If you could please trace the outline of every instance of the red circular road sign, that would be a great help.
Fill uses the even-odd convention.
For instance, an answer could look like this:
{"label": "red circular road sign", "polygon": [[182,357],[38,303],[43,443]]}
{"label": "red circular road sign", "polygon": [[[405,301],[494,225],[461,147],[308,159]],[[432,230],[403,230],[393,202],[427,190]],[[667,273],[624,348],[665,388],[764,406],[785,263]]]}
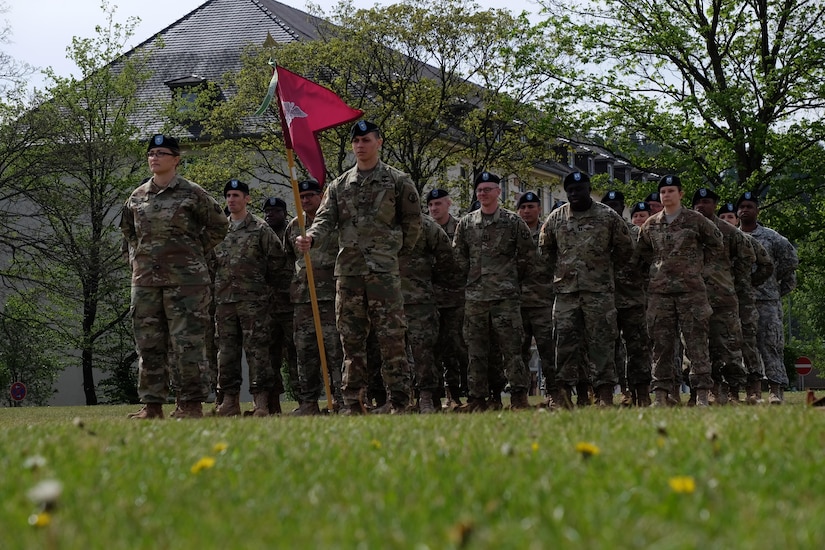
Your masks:
{"label": "red circular road sign", "polygon": [[796,361],[795,365],[796,371],[798,375],[803,376],[810,374],[812,371],[812,363],[810,359],[805,356],[800,356]]}
{"label": "red circular road sign", "polygon": [[25,398],[27,391],[26,387],[23,383],[18,381],[13,383],[10,388],[10,394],[11,398],[15,401],[21,401]]}

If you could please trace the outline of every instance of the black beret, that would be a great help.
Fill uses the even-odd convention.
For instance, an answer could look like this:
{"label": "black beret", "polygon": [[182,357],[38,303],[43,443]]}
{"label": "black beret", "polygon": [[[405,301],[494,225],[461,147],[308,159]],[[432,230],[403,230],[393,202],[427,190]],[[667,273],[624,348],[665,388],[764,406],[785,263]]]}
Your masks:
{"label": "black beret", "polygon": [[625,198],[621,191],[610,190],[602,197],[601,202],[603,203],[607,201],[619,201],[624,204]]}
{"label": "black beret", "polygon": [[449,193],[445,190],[441,189],[433,189],[427,193],[426,198],[426,202],[428,203],[432,200],[449,197]]}
{"label": "black beret", "polygon": [[170,136],[166,136],[162,134],[155,134],[149,139],[147,151],[148,151],[156,147],[165,147],[171,149],[176,154],[178,154],[180,150],[179,144],[176,138]]}
{"label": "black beret", "polygon": [[379,132],[380,136],[380,131],[379,127],[375,124],[369,121],[361,120],[353,125],[350,132],[350,137],[351,139],[357,136],[363,136],[371,132]]}
{"label": "black beret", "polygon": [[755,203],[759,207],[759,201],[758,196],[754,193],[749,191],[742,194],[736,202],[736,206],[737,210],[739,206],[743,201],[749,201]]}
{"label": "black beret", "polygon": [[540,204],[540,199],[535,193],[531,191],[527,191],[520,196],[517,202],[517,208],[521,206],[522,204],[527,203],[535,203]]}
{"label": "black beret", "polygon": [[552,206],[551,211],[555,210],[555,209],[559,208],[565,204],[566,204],[566,201],[559,199],[560,200],[556,200]]}
{"label": "black beret", "polygon": [[481,206],[480,201],[476,200],[477,201],[473,201],[468,212],[472,212],[477,210],[480,209]]}
{"label": "black beret", "polygon": [[575,183],[590,183],[590,179],[588,175],[579,171],[575,171],[570,173],[566,175],[563,181],[563,188],[566,189],[568,185]]}
{"label": "black beret", "polygon": [[645,211],[647,212],[651,212],[650,207],[648,203],[646,202],[638,202],[634,204],[634,205],[631,212],[631,216],[637,212]]}
{"label": "black beret", "polygon": [[681,181],[678,175],[669,174],[664,176],[659,180],[658,187],[659,191],[662,187],[669,186],[675,186],[681,189],[682,187]]}
{"label": "black beret", "polygon": [[286,204],[284,200],[280,198],[274,197],[269,197],[264,201],[262,209],[271,208],[283,208],[286,212]]}
{"label": "black beret", "polygon": [[714,191],[708,188],[703,187],[698,189],[697,189],[693,196],[692,200],[692,204],[695,205],[700,199],[705,198],[711,198],[714,202],[718,202],[720,198]]}
{"label": "black beret", "polygon": [[661,200],[658,192],[652,192],[643,200],[647,203],[652,202],[661,202]]}
{"label": "black beret", "polygon": [[231,190],[235,190],[240,191],[247,196],[249,193],[249,187],[247,184],[236,179],[232,179],[227,182],[224,187],[224,197]]}
{"label": "black beret", "polygon": [[483,171],[475,178],[474,184],[474,188],[477,188],[479,184],[486,182],[492,182],[490,183],[500,184],[501,178],[497,175],[491,172]]}
{"label": "black beret", "polygon": [[[308,179],[302,181],[298,184],[299,192],[315,191],[320,193],[322,190],[320,185],[318,181],[314,179]],[[285,209],[285,203],[284,206]]]}
{"label": "black beret", "polygon": [[722,205],[717,212],[717,215],[721,215],[726,213],[730,213],[737,214],[736,208],[733,203],[727,202]]}

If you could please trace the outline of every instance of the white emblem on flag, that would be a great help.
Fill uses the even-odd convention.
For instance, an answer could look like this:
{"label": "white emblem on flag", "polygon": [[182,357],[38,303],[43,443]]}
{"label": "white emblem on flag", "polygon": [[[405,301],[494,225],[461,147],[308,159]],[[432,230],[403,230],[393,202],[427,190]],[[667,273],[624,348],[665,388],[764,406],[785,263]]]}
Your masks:
{"label": "white emblem on flag", "polygon": [[292,121],[296,118],[306,118],[308,115],[296,104],[294,102],[284,101],[282,104],[283,112],[286,119],[287,126],[291,128]]}

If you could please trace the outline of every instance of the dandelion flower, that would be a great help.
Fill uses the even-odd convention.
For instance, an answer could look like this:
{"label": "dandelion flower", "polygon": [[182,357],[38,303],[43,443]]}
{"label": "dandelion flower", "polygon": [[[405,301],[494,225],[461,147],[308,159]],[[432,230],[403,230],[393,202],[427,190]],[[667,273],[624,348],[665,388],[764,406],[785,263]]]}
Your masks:
{"label": "dandelion flower", "polygon": [[57,501],[62,493],[62,483],[56,480],[43,480],[27,492],[27,495],[30,500],[35,503],[45,507],[54,505]]}
{"label": "dandelion flower", "polygon": [[380,449],[382,446],[381,442],[375,439],[374,438],[371,442],[371,446],[376,449]]}
{"label": "dandelion flower", "polygon": [[225,451],[228,447],[228,444],[225,442],[217,442],[213,447],[213,452],[217,453],[221,453]]}
{"label": "dandelion flower", "polygon": [[47,463],[46,459],[42,456],[38,455],[34,455],[29,457],[24,461],[23,465],[24,469],[31,470],[36,470],[45,467]]}
{"label": "dandelion flower", "polygon": [[191,467],[191,472],[194,474],[199,474],[202,470],[212,468],[215,464],[215,458],[207,456],[200,459]]}
{"label": "dandelion flower", "polygon": [[30,526],[35,527],[40,527],[40,528],[48,526],[51,522],[51,515],[47,512],[44,511],[37,514],[33,514],[28,518],[28,522]]}
{"label": "dandelion flower", "polygon": [[672,490],[677,493],[692,494],[695,490],[695,481],[693,477],[689,476],[676,476],[669,479],[669,484]]}
{"label": "dandelion flower", "polygon": [[595,444],[584,442],[580,442],[576,444],[575,450],[581,454],[584,458],[588,458],[592,456],[600,454],[600,450]]}
{"label": "dandelion flower", "polygon": [[536,453],[539,449],[539,445],[538,442],[533,442],[531,446],[532,452]]}

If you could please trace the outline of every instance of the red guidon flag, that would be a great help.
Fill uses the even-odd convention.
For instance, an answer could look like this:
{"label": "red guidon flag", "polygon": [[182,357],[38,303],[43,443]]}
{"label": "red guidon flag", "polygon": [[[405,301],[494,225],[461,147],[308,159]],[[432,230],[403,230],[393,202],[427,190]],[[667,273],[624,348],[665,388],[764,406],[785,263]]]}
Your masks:
{"label": "red guidon flag", "polygon": [[310,175],[323,185],[325,181],[326,172],[324,160],[317,136],[318,132],[356,120],[364,113],[360,110],[352,108],[331,90],[276,65],[274,75],[277,79],[276,93],[278,97],[284,138],[286,147],[295,151],[297,155]]}

